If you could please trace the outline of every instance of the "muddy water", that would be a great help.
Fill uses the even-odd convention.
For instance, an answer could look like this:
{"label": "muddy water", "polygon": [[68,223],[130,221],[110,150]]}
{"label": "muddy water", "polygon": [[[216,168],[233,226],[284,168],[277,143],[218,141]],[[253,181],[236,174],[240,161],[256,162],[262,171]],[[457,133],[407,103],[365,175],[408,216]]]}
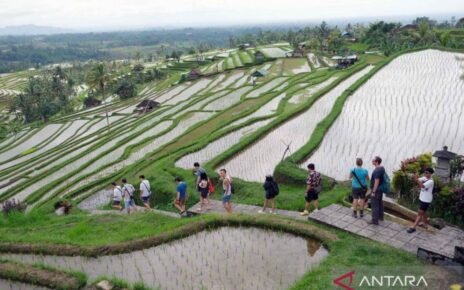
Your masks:
{"label": "muddy water", "polygon": [[101,275],[118,277],[132,283],[142,281],[148,286],[164,289],[248,289],[286,289],[299,279],[306,272],[320,263],[328,253],[318,242],[287,234],[253,228],[236,228],[224,227],[211,231],[205,231],[171,243],[132,253],[94,258],[27,255],[0,255],[3,258],[14,259],[30,263],[39,262],[62,269],[71,269],[85,272],[91,280]]}
{"label": "muddy water", "polygon": [[28,284],[12,281],[8,280],[0,279],[0,289],[3,290],[45,290],[50,289],[44,287]]}

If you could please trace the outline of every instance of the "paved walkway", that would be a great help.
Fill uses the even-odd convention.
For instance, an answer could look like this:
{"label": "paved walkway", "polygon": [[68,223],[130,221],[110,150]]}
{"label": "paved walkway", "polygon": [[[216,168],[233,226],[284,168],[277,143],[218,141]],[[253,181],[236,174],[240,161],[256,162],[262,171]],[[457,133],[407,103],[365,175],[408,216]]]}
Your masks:
{"label": "paved walkway", "polygon": [[455,251],[455,246],[462,246],[464,243],[464,231],[451,227],[445,226],[442,230],[428,231],[424,230],[419,227],[415,233],[410,234],[406,232],[409,227],[390,221],[386,220],[382,222],[377,226],[366,223],[371,219],[370,213],[366,213],[363,219],[356,219],[351,216],[352,210],[349,208],[333,204],[315,213],[311,213],[310,218],[327,225],[342,229],[349,232],[416,254],[419,248],[453,259]]}
{"label": "paved walkway", "polygon": [[[190,208],[188,211],[196,213],[206,213],[210,212],[219,213],[226,213],[221,201],[214,200],[210,200],[211,204],[211,210],[199,212],[197,210],[200,204],[198,203]],[[243,204],[232,203],[233,207],[233,211],[238,213],[253,214],[258,214],[258,211],[262,209],[262,207],[255,206]],[[300,216],[299,212],[284,210],[277,210],[277,215],[285,216],[293,218],[300,220],[307,220],[307,217]]]}
{"label": "paved walkway", "polygon": [[[464,246],[464,231],[451,227],[445,226],[442,230],[427,231],[420,228],[414,233],[408,234],[406,231],[408,227],[395,222],[386,220],[382,222],[378,226],[370,225],[367,223],[371,218],[370,212],[366,212],[363,219],[356,219],[351,216],[352,212],[350,208],[335,204],[333,204],[316,212],[312,212],[309,216],[309,218],[318,222],[356,234],[412,253],[417,254],[419,248],[435,253],[450,259],[454,259],[455,246]],[[261,207],[241,204],[233,204],[233,208],[234,212],[250,214],[257,214]],[[289,217],[299,220],[306,220],[306,217],[300,217],[299,212],[283,210],[277,210],[277,215]],[[220,201],[211,200],[212,209],[205,212],[226,213]],[[195,213],[200,204],[196,204],[188,210]]]}

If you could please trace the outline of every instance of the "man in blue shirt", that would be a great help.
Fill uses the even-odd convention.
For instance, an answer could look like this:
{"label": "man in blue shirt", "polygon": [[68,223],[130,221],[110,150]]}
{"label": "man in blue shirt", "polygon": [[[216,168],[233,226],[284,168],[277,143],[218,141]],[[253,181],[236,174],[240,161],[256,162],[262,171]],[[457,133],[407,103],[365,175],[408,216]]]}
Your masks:
{"label": "man in blue shirt", "polygon": [[186,209],[187,191],[187,185],[186,183],[182,181],[180,177],[176,177],[175,179],[176,185],[177,183],[176,190],[176,199],[174,202],[174,206],[180,211],[180,215],[184,215],[182,214],[185,213]]}
{"label": "man in blue shirt", "polygon": [[368,172],[365,168],[362,167],[364,161],[360,158],[356,158],[356,165],[358,166],[350,170],[350,177],[352,181],[353,213],[353,217],[357,219],[358,200],[361,200],[360,218],[363,218],[363,210],[365,206],[365,201],[367,190],[367,185],[369,181],[369,177]]}

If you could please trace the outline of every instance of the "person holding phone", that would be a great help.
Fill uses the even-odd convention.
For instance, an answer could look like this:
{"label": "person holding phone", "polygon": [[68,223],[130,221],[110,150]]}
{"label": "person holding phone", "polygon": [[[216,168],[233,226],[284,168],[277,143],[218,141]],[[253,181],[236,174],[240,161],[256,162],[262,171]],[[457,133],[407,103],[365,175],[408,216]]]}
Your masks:
{"label": "person holding phone", "polygon": [[420,189],[420,193],[419,198],[420,204],[417,217],[412,227],[407,230],[408,233],[414,233],[418,224],[422,221],[425,228],[427,228],[428,219],[426,213],[433,199],[433,195],[434,181],[432,176],[434,172],[433,168],[427,168],[424,172],[424,176],[420,178],[416,175],[414,175],[413,180],[416,182]]}

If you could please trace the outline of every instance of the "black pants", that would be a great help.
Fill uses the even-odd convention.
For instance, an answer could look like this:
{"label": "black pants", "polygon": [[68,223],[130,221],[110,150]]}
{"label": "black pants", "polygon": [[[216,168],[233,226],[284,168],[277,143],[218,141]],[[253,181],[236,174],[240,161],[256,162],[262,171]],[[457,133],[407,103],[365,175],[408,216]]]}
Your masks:
{"label": "black pants", "polygon": [[374,223],[378,223],[380,219],[381,220],[384,221],[384,216],[383,197],[383,193],[376,193],[372,195],[371,200],[372,216],[372,220]]}

